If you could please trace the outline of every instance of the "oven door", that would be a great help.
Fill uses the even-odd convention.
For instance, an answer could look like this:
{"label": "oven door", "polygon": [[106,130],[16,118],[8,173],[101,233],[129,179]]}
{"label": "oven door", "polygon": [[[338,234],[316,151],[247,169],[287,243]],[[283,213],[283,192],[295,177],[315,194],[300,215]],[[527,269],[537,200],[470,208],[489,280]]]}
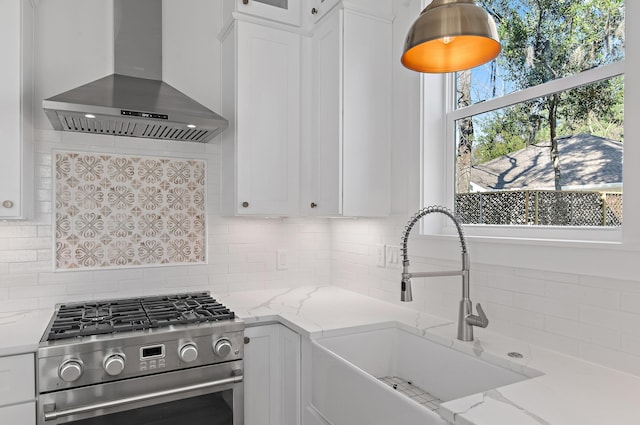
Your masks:
{"label": "oven door", "polygon": [[108,424],[127,425],[243,425],[243,389],[242,360],[232,362],[165,373],[43,394],[38,397],[38,425],[72,424],[77,425],[104,425]]}

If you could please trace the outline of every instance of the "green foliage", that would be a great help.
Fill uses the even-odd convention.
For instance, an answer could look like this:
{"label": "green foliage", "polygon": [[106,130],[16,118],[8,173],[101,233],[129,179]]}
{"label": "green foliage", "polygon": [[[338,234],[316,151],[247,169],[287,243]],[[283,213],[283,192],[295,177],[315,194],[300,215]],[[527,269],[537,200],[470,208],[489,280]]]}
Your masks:
{"label": "green foliage", "polygon": [[[496,61],[496,66],[506,84],[516,90],[527,88],[620,60],[624,57],[624,0],[486,0],[478,2],[496,18],[503,50]],[[582,87],[554,96],[545,97],[490,114],[484,118],[475,117],[474,161],[482,162],[498,157],[533,143],[550,142],[550,138],[585,132],[619,140],[623,138],[623,78],[619,77]]]}

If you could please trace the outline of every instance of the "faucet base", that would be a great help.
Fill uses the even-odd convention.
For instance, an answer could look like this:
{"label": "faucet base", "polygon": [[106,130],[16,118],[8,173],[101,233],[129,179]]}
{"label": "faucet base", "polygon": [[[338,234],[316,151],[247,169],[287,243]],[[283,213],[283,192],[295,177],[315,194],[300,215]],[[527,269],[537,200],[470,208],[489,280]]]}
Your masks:
{"label": "faucet base", "polygon": [[458,328],[457,339],[463,341],[473,341],[474,337],[473,332],[473,326],[468,323],[466,319],[468,316],[472,315],[472,304],[470,299],[462,299],[459,305],[458,324]]}

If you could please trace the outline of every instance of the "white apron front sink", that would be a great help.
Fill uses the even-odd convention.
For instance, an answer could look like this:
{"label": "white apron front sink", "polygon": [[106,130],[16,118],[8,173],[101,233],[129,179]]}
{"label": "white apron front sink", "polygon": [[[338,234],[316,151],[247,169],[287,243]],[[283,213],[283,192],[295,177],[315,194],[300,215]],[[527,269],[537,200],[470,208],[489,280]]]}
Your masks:
{"label": "white apron front sink", "polygon": [[[331,425],[388,425],[392,424],[411,425],[442,425],[447,423],[437,413],[439,404],[448,401],[528,379],[525,375],[487,362],[474,356],[466,354],[395,327],[385,329],[317,339],[313,341],[312,350],[313,377],[312,382],[312,405]],[[382,379],[397,382],[411,382],[409,386],[399,384],[396,390]]]}

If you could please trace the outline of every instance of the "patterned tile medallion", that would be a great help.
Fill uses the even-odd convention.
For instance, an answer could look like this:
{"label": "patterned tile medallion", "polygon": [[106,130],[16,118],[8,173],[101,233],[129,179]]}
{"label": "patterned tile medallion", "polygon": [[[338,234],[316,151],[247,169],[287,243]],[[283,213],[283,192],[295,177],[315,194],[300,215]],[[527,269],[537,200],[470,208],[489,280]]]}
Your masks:
{"label": "patterned tile medallion", "polygon": [[206,167],[203,160],[56,151],[54,155],[55,161],[55,225],[56,269],[60,270],[159,265],[163,264],[205,263],[206,208],[205,195]]}

